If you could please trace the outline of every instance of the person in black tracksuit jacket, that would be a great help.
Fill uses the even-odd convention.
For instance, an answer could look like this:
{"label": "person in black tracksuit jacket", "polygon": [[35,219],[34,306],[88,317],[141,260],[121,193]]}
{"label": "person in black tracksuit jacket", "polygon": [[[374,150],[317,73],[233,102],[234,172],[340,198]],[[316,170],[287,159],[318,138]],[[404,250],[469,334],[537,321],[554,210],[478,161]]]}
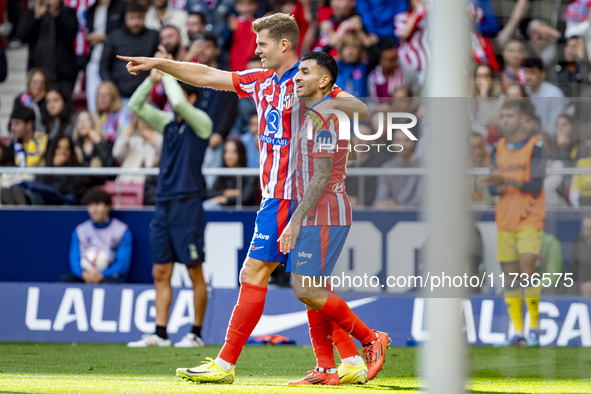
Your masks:
{"label": "person in black tracksuit jacket", "polygon": [[127,6],[125,14],[125,26],[116,30],[109,34],[105,42],[100,64],[100,76],[103,81],[112,81],[117,86],[122,97],[129,98],[141,83],[148,76],[148,72],[139,72],[139,79],[131,75],[127,72],[125,63],[116,58],[116,54],[131,54],[134,56],[152,56],[157,51],[159,43],[159,35],[157,31],[145,28],[144,21],[146,9],[141,5],[131,1]]}

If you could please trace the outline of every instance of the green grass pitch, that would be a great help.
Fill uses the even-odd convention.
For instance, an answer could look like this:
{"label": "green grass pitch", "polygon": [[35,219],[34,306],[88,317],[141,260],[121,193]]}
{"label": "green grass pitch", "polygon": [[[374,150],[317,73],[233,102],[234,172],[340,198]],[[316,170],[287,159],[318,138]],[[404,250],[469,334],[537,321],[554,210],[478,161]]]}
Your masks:
{"label": "green grass pitch", "polygon": [[[68,344],[0,343],[0,393],[192,393],[196,392],[245,393],[369,393],[384,391],[405,393],[424,392],[425,388],[421,381],[418,348],[392,348],[388,352],[385,366],[376,379],[363,386],[311,387],[286,387],[287,380],[303,377],[314,364],[312,349],[304,346],[246,347],[238,363],[236,382],[232,385],[201,385],[177,378],[174,371],[178,367],[193,367],[207,356],[215,357],[220,347],[212,346],[196,349],[156,348],[131,349],[119,344]],[[469,351],[469,379],[465,393],[591,393],[591,348],[505,348],[471,347]],[[449,356],[449,362],[454,364],[454,356]]]}

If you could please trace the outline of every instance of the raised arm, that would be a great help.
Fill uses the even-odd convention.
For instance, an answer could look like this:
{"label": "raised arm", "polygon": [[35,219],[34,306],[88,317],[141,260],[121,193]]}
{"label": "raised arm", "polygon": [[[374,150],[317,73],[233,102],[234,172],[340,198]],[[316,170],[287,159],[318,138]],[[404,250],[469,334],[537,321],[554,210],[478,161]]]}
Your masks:
{"label": "raised arm", "polygon": [[154,107],[146,103],[146,100],[155,83],[150,80],[150,78],[146,78],[133,94],[130,99],[129,104],[130,109],[139,117],[151,128],[162,134],[166,125],[174,119],[173,115],[169,114]]}
{"label": "raised arm", "polygon": [[208,87],[220,90],[235,91],[232,79],[232,73],[209,67],[202,64],[177,61],[159,58],[141,57],[129,57],[117,55],[117,59],[129,62],[126,66],[129,73],[136,76],[139,71],[148,71],[154,69],[159,70],[189,84],[201,87]]}
{"label": "raised arm", "polygon": [[190,104],[185,97],[183,92],[177,81],[172,77],[168,75],[163,75],[162,82],[168,99],[175,112],[181,115],[183,119],[187,121],[198,136],[203,139],[208,139],[212,133],[213,125],[211,118],[203,111]]}

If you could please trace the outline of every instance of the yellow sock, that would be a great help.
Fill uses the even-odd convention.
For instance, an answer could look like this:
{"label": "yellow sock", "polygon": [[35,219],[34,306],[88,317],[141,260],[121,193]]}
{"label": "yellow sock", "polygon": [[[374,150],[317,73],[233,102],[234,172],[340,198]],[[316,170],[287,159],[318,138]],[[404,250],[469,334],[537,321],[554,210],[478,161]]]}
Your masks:
{"label": "yellow sock", "polygon": [[541,290],[541,287],[537,286],[537,287],[530,286],[525,288],[523,292],[527,308],[530,315],[530,328],[538,330],[539,326],[539,306]]}
{"label": "yellow sock", "polygon": [[508,290],[504,291],[504,295],[508,313],[511,320],[514,326],[515,333],[521,333],[523,336],[523,303],[521,289],[516,289]]}

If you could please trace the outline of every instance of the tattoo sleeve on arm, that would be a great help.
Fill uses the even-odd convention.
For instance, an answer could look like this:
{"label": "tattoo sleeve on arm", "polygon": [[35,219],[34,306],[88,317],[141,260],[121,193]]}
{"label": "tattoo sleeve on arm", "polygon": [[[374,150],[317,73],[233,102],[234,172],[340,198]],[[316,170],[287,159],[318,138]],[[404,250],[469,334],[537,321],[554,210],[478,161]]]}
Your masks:
{"label": "tattoo sleeve on arm", "polygon": [[328,183],[330,178],[333,164],[333,158],[317,158],[313,160],[314,173],[301,201],[293,215],[292,220],[297,223],[302,223],[318,202]]}

